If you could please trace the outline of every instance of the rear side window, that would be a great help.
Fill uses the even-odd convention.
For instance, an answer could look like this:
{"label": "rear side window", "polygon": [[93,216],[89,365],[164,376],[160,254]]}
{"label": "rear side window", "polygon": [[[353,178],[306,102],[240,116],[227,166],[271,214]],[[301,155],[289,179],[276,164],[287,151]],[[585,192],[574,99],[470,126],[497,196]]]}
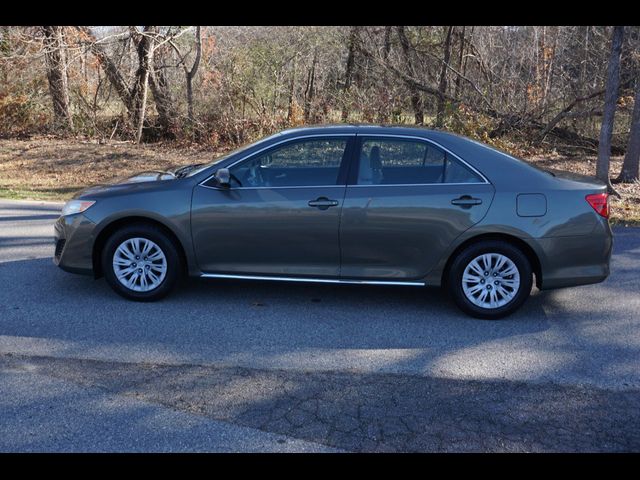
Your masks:
{"label": "rear side window", "polygon": [[477,174],[441,149],[429,143],[417,140],[390,138],[363,138],[360,153],[358,175],[358,185],[424,184],[449,183],[474,183],[483,181]]}
{"label": "rear side window", "polygon": [[483,183],[484,181],[479,175],[450,155],[447,154],[446,166],[444,176],[444,183]]}

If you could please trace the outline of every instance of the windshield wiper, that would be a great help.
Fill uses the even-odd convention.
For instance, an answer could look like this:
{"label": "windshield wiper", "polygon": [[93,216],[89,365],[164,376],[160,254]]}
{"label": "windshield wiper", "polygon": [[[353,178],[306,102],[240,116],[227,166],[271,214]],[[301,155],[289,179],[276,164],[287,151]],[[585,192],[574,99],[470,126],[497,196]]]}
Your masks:
{"label": "windshield wiper", "polygon": [[189,172],[198,167],[204,164],[202,163],[196,163],[198,164],[194,164],[181,167],[177,169],[173,172],[176,178],[182,178],[188,174]]}

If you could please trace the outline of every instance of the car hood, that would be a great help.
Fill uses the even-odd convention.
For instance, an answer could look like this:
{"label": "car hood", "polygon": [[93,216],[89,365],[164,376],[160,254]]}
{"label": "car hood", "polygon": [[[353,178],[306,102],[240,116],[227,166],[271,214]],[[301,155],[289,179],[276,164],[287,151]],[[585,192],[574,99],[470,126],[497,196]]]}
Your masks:
{"label": "car hood", "polygon": [[148,185],[152,182],[162,182],[176,179],[175,175],[169,171],[151,170],[138,173],[134,175],[123,178],[117,179],[112,182],[95,185],[84,189],[77,193],[73,198],[78,198],[84,196],[117,190],[130,190],[134,188]]}

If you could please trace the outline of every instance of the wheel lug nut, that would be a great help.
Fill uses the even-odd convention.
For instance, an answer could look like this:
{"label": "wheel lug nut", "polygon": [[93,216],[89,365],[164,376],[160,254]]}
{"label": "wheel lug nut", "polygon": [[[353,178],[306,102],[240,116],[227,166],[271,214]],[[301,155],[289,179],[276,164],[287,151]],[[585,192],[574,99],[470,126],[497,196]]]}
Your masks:
{"label": "wheel lug nut", "polygon": [[138,269],[138,273],[142,273],[142,269]]}
{"label": "wheel lug nut", "polygon": [[138,264],[134,263],[132,265],[134,268],[138,266],[136,265]]}
{"label": "wheel lug nut", "polygon": [[482,278],[480,281],[481,284],[484,284],[485,282],[484,278],[483,280]]}
{"label": "wheel lug nut", "polygon": [[499,285],[499,282],[497,281],[494,282],[495,285]]}
{"label": "wheel lug nut", "polygon": [[492,289],[491,285],[487,285],[487,289],[490,290]]}
{"label": "wheel lug nut", "polygon": [[488,274],[490,273],[485,271],[484,274],[486,276],[490,275]]}

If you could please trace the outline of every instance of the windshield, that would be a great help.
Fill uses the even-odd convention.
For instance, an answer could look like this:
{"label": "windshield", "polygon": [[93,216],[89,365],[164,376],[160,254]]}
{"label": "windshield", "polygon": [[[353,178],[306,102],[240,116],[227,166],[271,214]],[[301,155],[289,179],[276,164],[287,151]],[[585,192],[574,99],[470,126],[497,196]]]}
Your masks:
{"label": "windshield", "polygon": [[254,142],[248,143],[236,149],[230,151],[216,158],[210,162],[197,167],[187,173],[184,177],[190,177],[199,173],[210,167],[215,164],[220,162],[230,157],[231,156],[246,150],[255,145],[262,142],[270,139],[275,136],[280,135],[280,133],[265,138],[259,142]]}

